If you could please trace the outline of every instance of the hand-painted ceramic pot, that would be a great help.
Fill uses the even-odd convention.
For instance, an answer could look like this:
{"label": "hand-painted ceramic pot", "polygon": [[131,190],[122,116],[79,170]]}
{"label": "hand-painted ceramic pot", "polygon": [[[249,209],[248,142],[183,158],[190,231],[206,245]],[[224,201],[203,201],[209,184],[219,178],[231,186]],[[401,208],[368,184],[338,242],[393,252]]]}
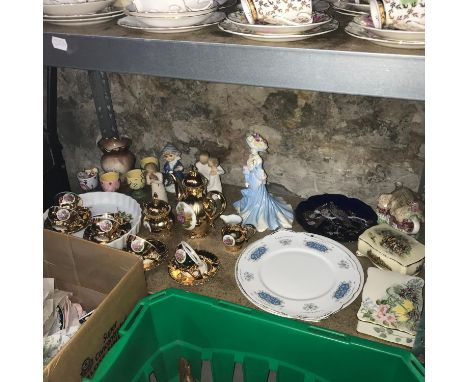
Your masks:
{"label": "hand-painted ceramic pot", "polygon": [[108,192],[112,192],[117,191],[120,187],[121,182],[120,181],[119,173],[117,172],[106,172],[100,176],[100,182],[102,190]]}
{"label": "hand-painted ceramic pot", "polygon": [[77,173],[77,178],[79,182],[80,188],[84,191],[91,191],[97,188],[99,184],[99,173],[97,168],[92,168],[94,169],[86,169]]}
{"label": "hand-painted ceramic pot", "polygon": [[136,159],[134,154],[128,150],[132,142],[131,138],[125,137],[117,138],[113,138],[103,138],[98,142],[98,146],[103,153],[101,160],[101,166],[105,172],[117,172],[121,174],[125,174],[129,171],[134,168]]}
{"label": "hand-painted ceramic pot", "polygon": [[144,174],[142,170],[140,169],[135,169],[126,173],[126,176],[127,182],[129,186],[132,190],[137,190],[142,189],[145,185],[146,183]]}

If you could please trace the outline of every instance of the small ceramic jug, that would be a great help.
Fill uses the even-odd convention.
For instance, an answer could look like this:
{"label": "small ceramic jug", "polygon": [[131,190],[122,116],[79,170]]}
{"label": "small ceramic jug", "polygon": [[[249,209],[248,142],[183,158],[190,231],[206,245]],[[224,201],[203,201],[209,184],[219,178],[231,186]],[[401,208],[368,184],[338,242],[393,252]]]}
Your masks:
{"label": "small ceramic jug", "polygon": [[226,224],[222,229],[222,240],[226,251],[236,253],[240,251],[245,243],[257,232],[255,227],[250,224],[242,225],[242,218],[238,215],[221,215],[220,217]]}

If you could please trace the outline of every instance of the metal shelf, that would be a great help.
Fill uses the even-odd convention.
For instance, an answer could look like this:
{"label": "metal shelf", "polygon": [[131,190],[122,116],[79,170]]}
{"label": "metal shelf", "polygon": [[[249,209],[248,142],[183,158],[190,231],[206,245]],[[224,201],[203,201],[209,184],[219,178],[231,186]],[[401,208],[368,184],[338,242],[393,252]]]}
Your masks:
{"label": "metal shelf", "polygon": [[[386,48],[349,37],[342,29],[326,35],[298,42],[280,43],[266,43],[251,41],[224,33],[214,26],[196,32],[180,34],[144,34],[127,30],[115,24],[109,23],[94,26],[80,27],[63,27],[44,24],[43,38],[44,65],[111,72],[128,73],[258,86],[385,97],[405,99],[424,100],[424,51]],[[54,48],[51,41],[53,36],[67,40],[67,51]]]}

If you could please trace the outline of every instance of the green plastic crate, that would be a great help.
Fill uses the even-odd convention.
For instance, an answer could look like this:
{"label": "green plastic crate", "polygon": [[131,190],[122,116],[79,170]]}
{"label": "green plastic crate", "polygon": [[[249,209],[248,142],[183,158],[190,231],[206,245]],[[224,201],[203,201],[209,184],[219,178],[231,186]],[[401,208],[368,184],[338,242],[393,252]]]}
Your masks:
{"label": "green plastic crate", "polygon": [[242,364],[243,382],[267,382],[273,373],[277,382],[403,382],[424,381],[424,368],[411,352],[398,348],[261,312],[224,301],[174,289],[168,289],[142,299],[136,306],[122,326],[119,333],[121,337],[103,359],[93,378],[83,381],[136,382],[178,382],[179,358],[184,357],[190,362],[193,374],[198,382],[201,377],[202,362],[208,360],[211,365],[211,371],[214,382],[232,381],[236,364]]}

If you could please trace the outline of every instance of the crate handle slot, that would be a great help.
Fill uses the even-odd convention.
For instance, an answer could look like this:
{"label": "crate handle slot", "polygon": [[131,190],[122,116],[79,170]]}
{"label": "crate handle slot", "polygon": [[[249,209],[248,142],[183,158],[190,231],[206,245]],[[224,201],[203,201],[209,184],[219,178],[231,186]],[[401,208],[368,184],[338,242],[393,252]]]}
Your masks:
{"label": "crate handle slot", "polygon": [[126,320],[125,322],[119,330],[120,334],[124,335],[131,327],[140,313],[144,307],[144,305],[140,304],[137,308],[132,311],[129,316]]}
{"label": "crate handle slot", "polygon": [[311,325],[307,327],[307,331],[316,334],[320,336],[325,337],[342,342],[349,343],[350,341],[349,337],[345,334],[339,332],[335,332],[321,327]]}
{"label": "crate handle slot", "polygon": [[412,357],[408,360],[409,366],[413,371],[413,373],[417,375],[419,377],[423,377],[417,379],[424,382],[425,371],[424,367],[415,359]]}
{"label": "crate handle slot", "polygon": [[251,314],[252,313],[252,309],[238,305],[236,304],[221,300],[217,300],[217,305],[225,309],[232,310],[241,313],[247,314]]}

